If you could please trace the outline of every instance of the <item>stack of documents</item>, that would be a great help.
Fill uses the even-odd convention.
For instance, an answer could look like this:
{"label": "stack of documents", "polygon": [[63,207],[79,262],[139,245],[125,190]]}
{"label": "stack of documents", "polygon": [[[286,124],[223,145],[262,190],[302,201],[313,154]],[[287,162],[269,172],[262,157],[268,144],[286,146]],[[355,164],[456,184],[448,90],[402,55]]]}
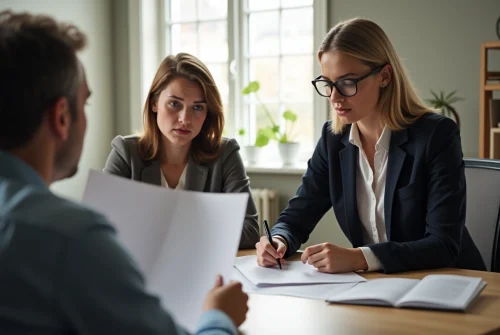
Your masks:
{"label": "stack of documents", "polygon": [[244,291],[250,293],[291,296],[328,301],[332,303],[385,306],[390,307],[431,309],[465,311],[477,298],[487,284],[480,278],[455,275],[429,275],[420,280],[414,279],[391,277],[375,279],[368,281],[355,273],[335,274],[329,274],[318,272],[313,266],[297,261],[287,262],[282,269],[261,267],[257,265],[256,256],[237,257],[234,264],[235,268],[231,279],[242,282]]}
{"label": "stack of documents", "polygon": [[298,261],[289,261],[281,267],[284,269],[260,267],[257,264],[256,256],[237,257],[234,264],[235,268],[231,279],[242,282],[244,289],[247,293],[252,293],[293,296],[298,297],[322,300],[326,300],[327,298],[343,292],[353,287],[358,283],[366,281],[366,279],[354,273],[334,274],[321,273],[312,266]]}

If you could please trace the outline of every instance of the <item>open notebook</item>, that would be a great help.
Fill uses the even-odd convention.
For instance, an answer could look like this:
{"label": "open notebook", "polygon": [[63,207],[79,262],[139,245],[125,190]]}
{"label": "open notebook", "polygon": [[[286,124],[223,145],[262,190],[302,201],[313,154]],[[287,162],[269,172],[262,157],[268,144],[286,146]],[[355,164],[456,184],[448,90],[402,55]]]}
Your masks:
{"label": "open notebook", "polygon": [[487,284],[480,278],[452,275],[429,275],[420,280],[416,279],[396,278],[389,278],[375,279],[360,283],[353,287],[339,294],[329,297],[326,301],[336,303],[388,306],[399,307],[465,311],[480,293]]}

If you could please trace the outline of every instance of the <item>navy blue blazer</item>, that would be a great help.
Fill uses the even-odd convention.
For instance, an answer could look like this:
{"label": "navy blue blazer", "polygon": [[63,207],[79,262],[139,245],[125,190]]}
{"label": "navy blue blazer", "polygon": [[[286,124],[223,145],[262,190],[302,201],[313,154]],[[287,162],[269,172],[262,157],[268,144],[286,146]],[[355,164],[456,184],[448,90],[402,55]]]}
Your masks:
{"label": "navy blue blazer", "polygon": [[[381,262],[385,273],[446,267],[454,267],[479,270],[486,270],[484,262],[465,225],[466,209],[466,184],[459,128],[454,121],[439,114],[429,113],[419,118],[416,122],[403,131],[392,132],[389,152],[384,200],[385,204],[384,214],[388,242],[368,245]],[[331,120],[323,126],[322,135],[310,160],[300,186],[272,229],[272,234],[284,237],[288,244],[287,256],[293,253],[306,241],[320,219],[332,206],[340,227],[355,248],[363,246],[362,225],[358,213],[356,191],[356,173],[358,158],[358,148],[349,142],[350,125],[340,135],[333,135],[330,131]]]}

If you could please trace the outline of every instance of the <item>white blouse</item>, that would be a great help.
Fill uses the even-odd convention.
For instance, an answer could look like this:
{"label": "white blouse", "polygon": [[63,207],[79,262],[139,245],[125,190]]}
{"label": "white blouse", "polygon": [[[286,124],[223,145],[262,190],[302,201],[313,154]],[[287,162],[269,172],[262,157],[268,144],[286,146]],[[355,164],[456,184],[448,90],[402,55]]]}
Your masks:
{"label": "white blouse", "polygon": [[[357,205],[360,220],[363,226],[363,241],[365,245],[376,243],[387,242],[387,236],[385,228],[384,201],[387,167],[391,135],[391,131],[386,125],[382,133],[375,146],[374,169],[371,168],[366,155],[362,147],[357,125],[354,123],[351,127],[349,139],[350,143],[358,147],[359,151],[359,155],[356,174],[356,183]],[[368,264],[368,271],[374,271],[381,269],[381,263],[369,247],[360,247]]]}
{"label": "white blouse", "polygon": [[[185,181],[186,175],[187,163],[180,177],[177,185],[175,188],[175,190],[183,190],[185,186]],[[168,184],[164,175],[162,171],[161,172],[161,185],[169,189],[172,189]]]}

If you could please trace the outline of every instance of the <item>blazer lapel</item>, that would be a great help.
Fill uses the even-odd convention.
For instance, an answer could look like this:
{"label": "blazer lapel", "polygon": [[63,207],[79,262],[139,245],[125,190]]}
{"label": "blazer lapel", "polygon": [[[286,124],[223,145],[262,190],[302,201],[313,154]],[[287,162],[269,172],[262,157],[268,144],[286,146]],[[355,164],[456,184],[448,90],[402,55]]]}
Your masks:
{"label": "blazer lapel", "polygon": [[159,160],[155,160],[151,162],[151,164],[143,168],[141,174],[141,181],[147,183],[160,186],[161,184],[161,171],[160,162]]}
{"label": "blazer lapel", "polygon": [[208,174],[208,167],[196,164],[190,155],[188,162],[186,173],[185,189],[193,191],[199,191],[203,192],[204,191]]}
{"label": "blazer lapel", "polygon": [[407,129],[397,132],[392,132],[387,167],[386,181],[384,201],[384,215],[387,238],[390,242],[392,217],[392,209],[395,190],[406,155],[406,152],[399,146],[407,141]]}
{"label": "blazer lapel", "polygon": [[345,148],[339,151],[339,155],[341,166],[341,170],[343,191],[348,230],[353,247],[358,247],[363,245],[362,230],[357,207],[356,184],[357,159],[358,157],[358,148],[349,142],[349,133],[347,130],[342,138]]}

